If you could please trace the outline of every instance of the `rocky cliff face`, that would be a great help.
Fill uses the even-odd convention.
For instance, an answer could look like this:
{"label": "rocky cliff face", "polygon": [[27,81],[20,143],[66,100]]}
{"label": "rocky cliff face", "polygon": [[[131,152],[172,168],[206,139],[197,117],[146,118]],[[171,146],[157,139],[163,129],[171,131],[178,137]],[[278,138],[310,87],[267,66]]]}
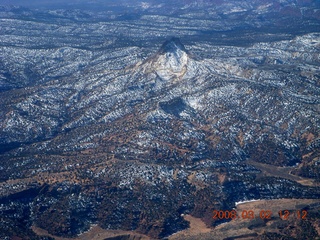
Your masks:
{"label": "rocky cliff face", "polygon": [[186,71],[189,58],[185,48],[178,39],[172,39],[164,43],[159,52],[158,55],[154,61],[152,66],[156,72],[160,77],[165,79],[172,78],[178,78],[183,76]]}

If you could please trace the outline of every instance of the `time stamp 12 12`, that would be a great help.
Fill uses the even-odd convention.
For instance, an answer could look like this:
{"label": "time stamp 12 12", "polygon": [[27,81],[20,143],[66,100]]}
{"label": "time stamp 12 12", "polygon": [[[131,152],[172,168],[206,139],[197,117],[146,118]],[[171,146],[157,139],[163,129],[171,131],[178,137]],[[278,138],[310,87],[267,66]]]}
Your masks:
{"label": "time stamp 12 12", "polygon": [[[257,211],[249,210],[243,210],[239,211],[233,210],[230,211],[226,210],[214,210],[213,213],[213,219],[217,220],[236,219],[249,219],[247,220],[258,218],[267,220],[272,218],[273,214],[274,213],[270,210],[261,210]],[[283,220],[288,220],[290,216],[295,218],[304,220],[308,218],[307,217],[308,212],[305,210],[281,210],[276,214]]]}

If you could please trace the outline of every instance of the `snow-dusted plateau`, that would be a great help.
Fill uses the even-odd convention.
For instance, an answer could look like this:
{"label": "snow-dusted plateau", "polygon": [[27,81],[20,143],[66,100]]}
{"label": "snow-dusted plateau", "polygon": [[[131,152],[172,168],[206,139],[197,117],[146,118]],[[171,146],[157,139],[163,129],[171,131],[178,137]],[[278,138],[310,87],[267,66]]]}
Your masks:
{"label": "snow-dusted plateau", "polygon": [[[15,6],[0,6],[0,239],[53,239],[57,237],[84,239],[83,234],[99,230],[94,239],[222,239],[219,233],[223,222],[224,239],[320,239],[320,233],[320,64],[320,4],[317,0],[219,1],[181,1],[175,5],[164,1],[122,1],[120,6],[104,5],[99,9],[54,8],[38,10]],[[225,217],[213,219],[213,210],[231,211],[242,204],[281,199],[299,199],[313,203],[292,205],[292,211],[308,210],[307,218],[290,217],[286,222],[275,211],[270,219],[248,219],[236,234],[227,228],[236,221]],[[202,221],[209,230],[205,233],[191,231],[179,238],[176,233],[193,225],[185,216]]]}

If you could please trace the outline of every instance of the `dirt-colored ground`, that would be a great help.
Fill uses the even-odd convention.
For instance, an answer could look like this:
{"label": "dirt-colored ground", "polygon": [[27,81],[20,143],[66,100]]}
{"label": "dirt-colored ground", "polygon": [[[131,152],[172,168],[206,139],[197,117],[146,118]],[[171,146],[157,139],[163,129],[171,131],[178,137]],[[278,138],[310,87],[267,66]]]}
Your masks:
{"label": "dirt-colored ground", "polygon": [[48,234],[48,232],[42,229],[32,225],[32,229],[37,235],[42,236],[48,236],[52,237],[56,240],[104,240],[112,237],[121,236],[128,236],[128,240],[130,239],[139,240],[152,240],[149,237],[141,234],[129,231],[111,230],[105,230],[98,226],[94,226],[88,231],[82,234],[75,238],[64,238],[55,236]]}
{"label": "dirt-colored ground", "polygon": [[[239,239],[255,239],[254,234],[260,235],[265,231],[269,231],[273,232],[276,231],[273,223],[280,220],[279,211],[289,210],[290,214],[288,218],[294,219],[298,219],[297,212],[308,205],[316,203],[320,203],[320,199],[280,199],[276,200],[262,200],[244,203],[237,205],[236,209],[238,218],[227,223],[220,225],[215,228],[213,232],[215,236],[223,236],[222,240],[227,237],[239,237]],[[242,218],[242,212],[254,211],[254,219],[246,219]],[[271,214],[271,220],[260,218],[267,215],[260,215],[261,212],[267,213],[265,212],[270,210]],[[215,238],[207,238],[210,239],[217,239]]]}
{"label": "dirt-colored ground", "polygon": [[262,200],[250,202],[245,203],[237,205],[237,211],[246,210],[271,210],[274,214],[274,216],[278,216],[278,211],[282,210],[291,209],[295,209],[299,210],[302,206],[307,206],[314,203],[320,203],[320,199],[278,199],[276,200]]}
{"label": "dirt-colored ground", "polygon": [[202,220],[198,218],[196,218],[190,215],[185,215],[184,218],[187,222],[188,220],[190,224],[190,227],[187,229],[179,232],[169,237],[169,240],[174,240],[183,239],[186,237],[195,236],[202,233],[207,233],[213,230],[209,228],[208,228]]}
{"label": "dirt-colored ground", "polygon": [[276,167],[273,165],[266,164],[260,163],[253,161],[247,161],[248,164],[252,165],[257,168],[261,170],[263,175],[277,177],[285,178],[290,180],[295,181],[303,185],[308,186],[319,186],[319,183],[315,183],[313,179],[307,178],[305,178],[291,174],[289,173],[292,171],[292,167]]}
{"label": "dirt-colored ground", "polygon": [[[290,218],[297,218],[297,211],[311,204],[320,203],[320,199],[280,199],[276,200],[261,200],[239,204],[235,209],[239,218],[233,220],[219,225],[213,229],[207,228],[201,220],[187,215],[188,218],[184,218],[190,222],[190,229],[179,232],[171,236],[168,240],[219,240],[231,238],[242,240],[254,240],[265,231],[276,232],[275,226],[277,221],[281,220],[278,213],[279,211],[290,210]],[[260,212],[262,211],[266,212],[268,209],[271,213],[271,220],[266,221],[260,217]],[[254,215],[254,219],[245,219],[241,216],[244,211],[253,211]]]}

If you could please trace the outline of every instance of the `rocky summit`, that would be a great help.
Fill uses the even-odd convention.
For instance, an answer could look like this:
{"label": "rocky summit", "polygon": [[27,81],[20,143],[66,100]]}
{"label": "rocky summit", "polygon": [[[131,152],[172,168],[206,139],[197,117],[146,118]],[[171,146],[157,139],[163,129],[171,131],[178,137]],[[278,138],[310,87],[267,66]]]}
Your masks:
{"label": "rocky summit", "polygon": [[143,74],[148,74],[150,73],[158,75],[156,76],[163,81],[173,81],[181,78],[187,73],[188,69],[188,65],[190,66],[192,64],[192,60],[189,55],[183,44],[182,44],[178,38],[173,38],[166,41],[160,48],[157,53],[150,57],[145,60],[142,64],[139,64],[135,67],[138,68],[143,69]]}
{"label": "rocky summit", "polygon": [[[320,125],[320,39],[318,15],[312,13],[319,10],[316,2],[271,1],[267,3],[240,1],[218,1],[214,4],[204,1],[193,4],[182,1],[178,6],[150,3],[133,3],[116,8],[109,6],[108,11],[100,13],[78,9],[32,10],[20,7],[0,7],[0,108],[0,239],[50,239],[54,238],[89,239],[94,236],[98,239],[212,239],[229,239],[233,237],[259,239],[278,239],[289,237],[296,239],[315,239],[319,237]],[[228,217],[214,217],[214,210],[230,211],[237,209],[239,220]],[[282,208],[287,208],[294,214],[284,221],[285,213]],[[248,211],[255,211],[257,218],[249,218]],[[293,24],[287,28],[288,17]],[[267,208],[258,211],[259,205]]]}

